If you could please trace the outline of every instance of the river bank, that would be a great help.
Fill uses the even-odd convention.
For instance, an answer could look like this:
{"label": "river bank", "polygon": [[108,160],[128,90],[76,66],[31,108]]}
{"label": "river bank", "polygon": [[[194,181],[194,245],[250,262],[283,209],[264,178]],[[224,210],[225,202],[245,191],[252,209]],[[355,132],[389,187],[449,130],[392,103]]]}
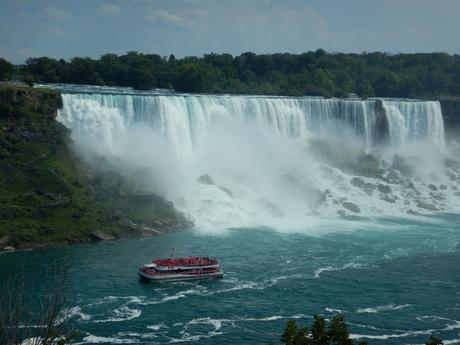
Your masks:
{"label": "river bank", "polygon": [[53,90],[4,85],[0,89],[0,251],[4,250],[8,251],[104,240],[112,240],[116,238],[153,236],[191,226],[182,214],[175,210],[174,205],[158,195],[140,191],[134,182],[125,178],[118,172],[109,170],[101,171],[83,161],[74,150],[69,129],[56,121],[57,112],[62,103],[61,95]]}

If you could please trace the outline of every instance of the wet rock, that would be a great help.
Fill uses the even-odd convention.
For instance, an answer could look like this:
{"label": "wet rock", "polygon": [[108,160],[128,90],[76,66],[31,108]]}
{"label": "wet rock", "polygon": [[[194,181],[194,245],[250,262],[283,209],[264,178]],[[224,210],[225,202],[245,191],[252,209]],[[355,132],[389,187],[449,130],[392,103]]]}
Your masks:
{"label": "wet rock", "polygon": [[392,195],[386,195],[381,199],[383,200],[390,203],[395,203],[398,198],[396,196]]}
{"label": "wet rock", "polygon": [[411,181],[408,183],[407,183],[406,187],[412,189],[412,190],[416,190],[416,188],[413,182]]}
{"label": "wet rock", "polygon": [[346,212],[343,210],[337,210],[337,214],[342,217],[346,217]]}
{"label": "wet rock", "polygon": [[115,238],[115,237],[109,234],[105,233],[101,231],[95,231],[90,234],[91,239],[97,241],[110,240],[114,240]]}
{"label": "wet rock", "polygon": [[405,213],[412,215],[421,215],[421,214],[415,211],[410,209],[411,210],[409,210]]}
{"label": "wet rock", "polygon": [[229,188],[223,187],[222,186],[218,188],[220,189],[228,195],[229,197],[234,198],[234,194],[233,193]]}
{"label": "wet rock", "polygon": [[361,211],[359,207],[354,203],[347,201],[343,202],[342,201],[342,206],[346,209],[352,212],[356,213],[360,213]]}
{"label": "wet rock", "polygon": [[433,191],[437,191],[438,189],[435,185],[431,184],[429,184],[428,187]]}
{"label": "wet rock", "polygon": [[5,246],[3,249],[3,251],[14,251],[17,249],[13,246]]}
{"label": "wet rock", "polygon": [[431,211],[439,211],[439,209],[434,205],[427,203],[423,201],[418,201],[417,203],[417,207]]}
{"label": "wet rock", "polygon": [[354,177],[353,179],[352,177],[351,184],[354,186],[360,188],[364,188],[366,183],[363,179],[358,177]]}
{"label": "wet rock", "polygon": [[460,161],[448,158],[447,157],[444,161],[445,164],[447,168],[451,168],[456,170],[460,170]]}
{"label": "wet rock", "polygon": [[368,195],[372,195],[373,191],[376,187],[372,183],[366,182],[363,179],[358,177],[354,177],[353,179],[352,177],[351,184],[355,187],[363,189]]}
{"label": "wet rock", "polygon": [[387,185],[380,184],[378,185],[377,186],[378,191],[384,194],[390,194],[392,192],[391,187]]}
{"label": "wet rock", "polygon": [[358,170],[362,175],[367,176],[379,178],[381,177],[382,173],[380,166],[380,161],[374,156],[370,154],[365,154],[358,160],[357,164],[357,168]]}
{"label": "wet rock", "polygon": [[398,170],[403,176],[410,177],[413,175],[414,171],[413,167],[409,164],[407,162],[403,157],[399,155],[395,155],[393,159],[393,162],[391,166],[394,169]]}
{"label": "wet rock", "polygon": [[198,182],[202,183],[200,184],[210,185],[214,185],[214,181],[213,180],[209,174],[204,174],[198,177]]}
{"label": "wet rock", "polygon": [[386,181],[390,183],[396,184],[401,183],[401,176],[398,170],[392,169],[390,170],[389,170],[386,177]]}

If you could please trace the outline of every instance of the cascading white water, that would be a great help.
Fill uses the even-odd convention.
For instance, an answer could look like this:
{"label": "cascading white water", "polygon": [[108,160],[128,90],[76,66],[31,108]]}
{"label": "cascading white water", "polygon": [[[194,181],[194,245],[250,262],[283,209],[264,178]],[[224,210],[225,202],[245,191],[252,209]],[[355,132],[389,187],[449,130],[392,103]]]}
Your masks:
{"label": "cascading white water", "polygon": [[[363,140],[364,147],[368,148],[372,147],[372,135],[375,124],[375,114],[372,101],[343,100],[333,99],[329,100],[312,98],[279,98],[232,96],[150,96],[91,94],[63,94],[64,106],[59,118],[72,129],[87,128],[88,122],[99,121],[98,126],[103,125],[100,121],[105,121],[108,127],[113,126],[111,119],[106,115],[109,110],[117,123],[122,117],[126,126],[139,122],[146,124],[159,131],[173,145],[179,154],[190,154],[195,144],[211,125],[223,120],[230,120],[253,122],[267,127],[286,138],[305,138],[311,133],[318,135],[325,135],[333,122],[341,123]],[[101,128],[94,128],[94,132],[100,134]],[[105,117],[101,114],[100,108],[104,108]],[[95,112],[89,111],[92,106]]]}
{"label": "cascading white water", "polygon": [[[429,146],[433,153],[428,161],[424,150],[423,171],[417,179],[436,173],[438,185],[442,184],[443,191],[451,182],[439,168],[440,153],[445,151],[443,122],[439,102],[385,100],[354,100],[249,96],[181,95],[174,94],[96,93],[89,91],[85,93],[63,93],[63,107],[59,112],[58,119],[71,129],[78,148],[82,151],[115,158],[126,166],[149,170],[151,181],[143,181],[144,185],[174,201],[177,207],[187,213],[198,226],[207,227],[273,225],[278,227],[293,220],[300,226],[311,219],[312,214],[331,216],[352,213],[364,215],[404,214],[415,209],[449,209],[454,194],[436,195],[436,205],[425,206],[433,191],[426,181],[420,182],[416,192],[408,189],[410,177],[398,175],[402,168],[374,157],[389,148],[394,152],[403,152],[406,146]],[[375,162],[371,174],[367,165],[370,156]],[[210,175],[198,182],[197,178],[204,174]]]}
{"label": "cascading white water", "polygon": [[441,109],[439,102],[431,101],[420,102],[410,101],[404,101],[384,100],[383,105],[386,111],[389,128],[389,135],[391,140],[391,144],[397,147],[403,146],[411,143],[424,142],[430,142],[442,151],[445,149],[444,127]]}

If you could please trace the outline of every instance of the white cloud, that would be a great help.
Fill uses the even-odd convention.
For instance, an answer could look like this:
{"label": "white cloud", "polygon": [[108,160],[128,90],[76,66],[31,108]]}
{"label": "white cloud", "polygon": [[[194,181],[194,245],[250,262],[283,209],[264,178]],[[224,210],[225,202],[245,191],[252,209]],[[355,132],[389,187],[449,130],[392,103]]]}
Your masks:
{"label": "white cloud", "polygon": [[100,15],[112,17],[118,17],[120,13],[120,7],[116,5],[104,4],[98,8],[98,12]]}
{"label": "white cloud", "polygon": [[58,19],[63,20],[68,18],[69,16],[69,12],[64,10],[53,7],[46,7],[44,10],[44,14],[49,18],[54,19]]}
{"label": "white cloud", "polygon": [[173,14],[165,10],[155,10],[157,11],[152,11],[149,15],[145,17],[148,20],[155,22],[161,22],[170,24],[175,25],[181,27],[189,27],[193,25],[193,22],[189,19],[188,18],[179,16],[180,15]]}

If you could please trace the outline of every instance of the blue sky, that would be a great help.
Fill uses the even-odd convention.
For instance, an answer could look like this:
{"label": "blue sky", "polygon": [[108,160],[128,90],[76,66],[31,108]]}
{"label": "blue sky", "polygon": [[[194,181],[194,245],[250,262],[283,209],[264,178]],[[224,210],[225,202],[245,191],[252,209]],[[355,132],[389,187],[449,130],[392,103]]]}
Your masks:
{"label": "blue sky", "polygon": [[248,51],[259,53],[287,52],[296,53],[322,48],[330,52],[346,52],[381,51],[394,53],[403,52],[428,52],[439,51],[460,54],[460,0],[238,0],[0,0],[0,56],[16,63],[23,63],[28,57],[47,56],[66,59],[76,56],[98,57],[107,52],[121,54],[132,50],[163,55],[174,54],[178,57],[203,54],[212,52],[238,54]]}

